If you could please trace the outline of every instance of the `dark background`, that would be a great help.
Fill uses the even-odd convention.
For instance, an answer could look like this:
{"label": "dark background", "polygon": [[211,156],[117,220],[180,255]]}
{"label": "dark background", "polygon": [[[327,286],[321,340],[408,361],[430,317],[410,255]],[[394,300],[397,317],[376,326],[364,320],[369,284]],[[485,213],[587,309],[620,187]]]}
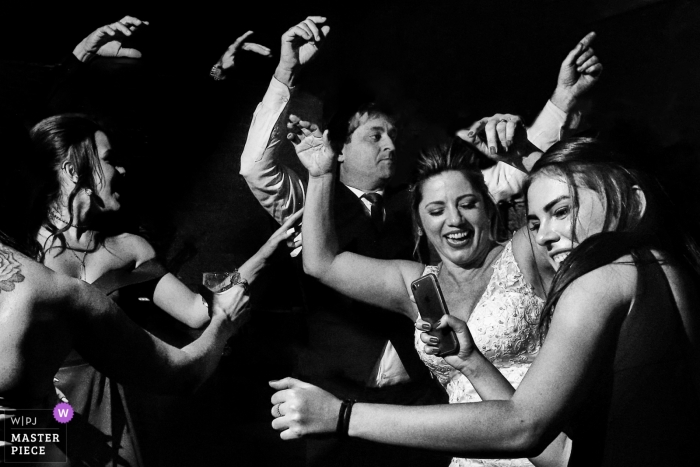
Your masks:
{"label": "dark background", "polygon": [[[226,269],[244,263],[276,228],[238,175],[239,158],[253,111],[263,95],[278,59],[280,34],[310,14],[326,15],[332,29],[323,52],[307,70],[299,90],[326,100],[325,118],[333,112],[333,101],[350,87],[368,89],[392,105],[399,115],[401,164],[395,184],[410,180],[411,165],[419,148],[498,111],[516,113],[531,122],[554,90],[560,62],[585,34],[594,29],[599,36],[593,45],[605,68],[602,78],[585,102],[590,130],[625,151],[667,181],[681,216],[694,216],[697,210],[700,89],[700,4],[686,0],[601,0],[570,2],[547,0],[518,1],[216,2],[203,0],[189,3],[135,2],[104,3],[36,2],[2,6],[3,26],[0,30],[0,111],[30,126],[55,111],[86,111],[99,117],[109,126],[115,144],[128,156],[129,190],[123,204],[134,228],[141,227],[166,263],[190,286],[197,286],[202,271]],[[285,252],[280,252],[274,265],[252,289],[256,311],[251,326],[238,341],[219,378],[223,390],[211,389],[191,404],[195,411],[219,411],[216,421],[192,417],[180,422],[199,426],[200,437],[219,440],[230,459],[253,459],[259,464],[299,461],[299,445],[277,443],[269,424],[267,379],[285,376],[293,364],[294,335],[300,330],[296,281]],[[69,83],[60,96],[49,102],[54,67],[89,33],[128,14],[152,23],[138,44],[145,56],[140,60],[96,60]],[[209,69],[229,44],[248,29],[256,32],[249,40],[269,46],[275,55],[271,60],[241,53],[232,77],[218,84],[208,78]],[[181,442],[172,457],[185,465],[215,465],[224,460],[223,448],[211,450],[211,462],[194,456],[191,444]]]}

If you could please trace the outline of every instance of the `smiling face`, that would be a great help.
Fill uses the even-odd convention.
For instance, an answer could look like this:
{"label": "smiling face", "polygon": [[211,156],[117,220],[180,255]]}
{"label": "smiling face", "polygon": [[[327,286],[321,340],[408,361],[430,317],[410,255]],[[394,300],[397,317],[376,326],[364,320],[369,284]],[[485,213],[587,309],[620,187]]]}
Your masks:
{"label": "smiling face", "polygon": [[422,195],[418,208],[421,223],[427,237],[439,254],[443,262],[449,261],[455,264],[465,267],[478,266],[490,249],[492,241],[490,217],[481,194],[472,185],[462,172],[451,170],[433,176],[424,181],[419,188]]}
{"label": "smiling face", "polygon": [[359,124],[343,147],[338,159],[340,163],[340,181],[349,186],[366,191],[372,191],[384,188],[395,172],[395,146],[396,130],[390,119],[380,114],[371,117],[366,112],[363,116],[356,115]]}
{"label": "smiling face", "polygon": [[534,234],[537,244],[545,249],[551,263],[556,270],[574,248],[590,236],[602,232],[605,224],[605,208],[598,193],[590,189],[582,187],[574,187],[578,200],[578,208],[574,203],[572,189],[563,176],[542,174],[535,177],[528,190],[528,227]]}
{"label": "smiling face", "polygon": [[102,131],[95,132],[95,141],[98,153],[101,174],[95,174],[95,186],[96,190],[94,194],[98,199],[97,203],[101,211],[117,211],[121,206],[119,200],[120,195],[118,191],[121,178],[126,172],[120,161],[115,156],[112,150],[111,145],[106,135]]}

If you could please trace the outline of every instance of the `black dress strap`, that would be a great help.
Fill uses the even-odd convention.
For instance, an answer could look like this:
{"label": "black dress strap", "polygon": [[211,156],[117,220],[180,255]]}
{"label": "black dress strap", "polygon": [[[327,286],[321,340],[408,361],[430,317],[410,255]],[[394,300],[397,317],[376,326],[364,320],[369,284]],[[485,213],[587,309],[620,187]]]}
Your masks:
{"label": "black dress strap", "polygon": [[[108,296],[117,290],[127,286],[144,283],[150,281],[154,281],[153,290],[157,282],[155,279],[159,280],[169,272],[157,260],[153,259],[143,263],[138,267],[134,269],[123,268],[110,271],[106,273],[91,284],[96,287]],[[152,300],[152,292],[150,297]]]}

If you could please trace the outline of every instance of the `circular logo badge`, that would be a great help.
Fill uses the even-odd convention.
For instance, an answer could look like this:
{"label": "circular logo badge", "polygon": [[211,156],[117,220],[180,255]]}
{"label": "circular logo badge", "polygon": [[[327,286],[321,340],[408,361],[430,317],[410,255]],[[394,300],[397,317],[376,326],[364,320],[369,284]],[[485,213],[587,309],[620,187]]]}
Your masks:
{"label": "circular logo badge", "polygon": [[74,411],[70,404],[62,402],[56,405],[53,410],[53,415],[55,420],[60,423],[66,423],[73,419]]}

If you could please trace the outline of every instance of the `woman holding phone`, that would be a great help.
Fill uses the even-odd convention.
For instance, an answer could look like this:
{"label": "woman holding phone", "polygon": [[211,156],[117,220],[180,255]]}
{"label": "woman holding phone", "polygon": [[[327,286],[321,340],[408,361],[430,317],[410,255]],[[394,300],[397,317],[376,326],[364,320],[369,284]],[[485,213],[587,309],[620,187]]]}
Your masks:
{"label": "woman holding phone", "polygon": [[[435,267],[407,260],[380,260],[338,250],[333,224],[332,201],[335,172],[335,157],[330,153],[298,154],[310,173],[302,235],[304,239],[303,257],[305,271],[348,297],[403,314],[415,322],[419,315],[411,290],[411,283],[425,274],[434,274],[443,292],[447,307],[452,315],[470,323],[479,350],[486,354],[512,385],[518,385],[538,351],[537,323],[544,295],[528,233],[522,230],[504,244],[498,242],[499,220],[496,206],[489,194],[481,173],[472,168],[476,151],[467,143],[455,138],[451,143],[427,150],[419,157],[416,181],[412,190],[412,211],[415,224],[416,242],[430,242],[442,261]],[[471,382],[441,358],[425,353],[417,331],[416,348],[424,362],[447,390],[451,403],[469,402],[501,397],[503,393],[491,391],[490,381],[476,378]],[[531,465],[525,458],[517,462],[493,460],[489,461],[454,458],[454,465]],[[566,442],[564,435],[558,442]]]}
{"label": "woman holding phone", "polygon": [[[581,138],[557,144],[535,165],[527,192],[530,230],[557,270],[541,318],[542,331],[546,334],[538,356],[519,387],[506,399],[448,406],[404,407],[346,403],[346,414],[340,429],[351,435],[380,442],[442,450],[505,457],[538,454],[564,429],[573,439],[571,454],[563,450],[561,460],[569,465],[603,466],[690,465],[697,457],[695,445],[700,436],[700,350],[700,320],[696,312],[700,303],[697,292],[700,264],[697,245],[676,225],[674,210],[661,205],[662,196],[643,175],[611,160],[609,151],[593,140]],[[338,422],[332,414],[342,403],[318,388],[290,379],[271,383],[279,391],[272,398],[282,416],[272,422],[285,439],[312,433],[335,431]],[[466,352],[449,360],[466,372],[493,374],[491,383],[507,393],[507,385],[470,340],[470,330],[454,316],[442,319],[438,327],[452,326]]]}

